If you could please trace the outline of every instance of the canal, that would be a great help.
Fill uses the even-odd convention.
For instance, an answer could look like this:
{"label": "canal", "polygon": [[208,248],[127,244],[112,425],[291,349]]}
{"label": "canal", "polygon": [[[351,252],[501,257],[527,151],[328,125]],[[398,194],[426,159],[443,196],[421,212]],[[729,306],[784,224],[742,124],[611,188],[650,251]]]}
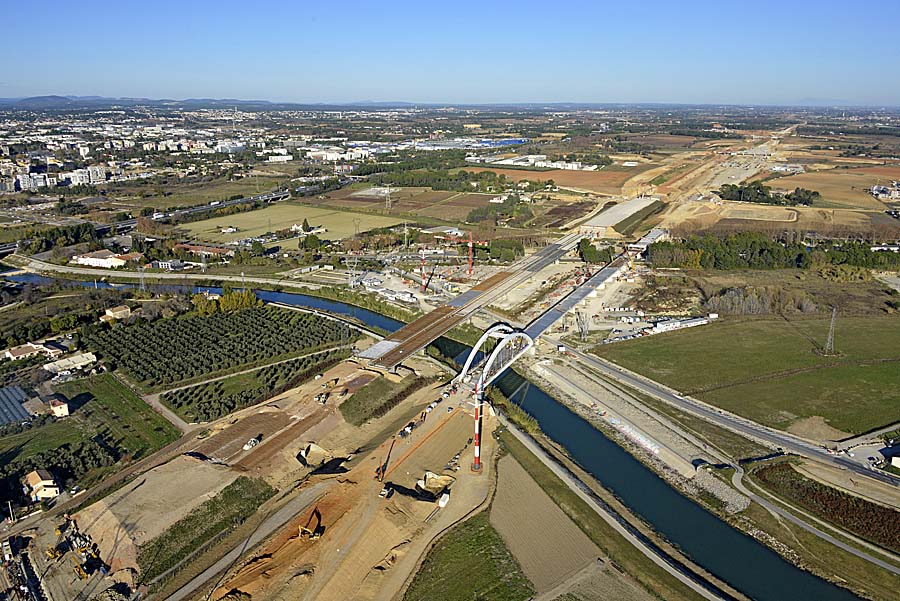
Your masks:
{"label": "canal", "polygon": [[[732,527],[704,508],[681,494],[655,473],[579,416],[535,385],[523,386],[524,380],[514,372],[509,372],[496,383],[500,389],[537,420],[543,432],[566,448],[571,457],[634,512],[701,566],[751,598],[766,601],[800,600],[837,601],[859,599],[850,592],[796,567],[762,544]],[[356,319],[370,326],[393,332],[403,323],[374,312],[339,302],[301,294],[259,290],[257,294],[261,299],[327,311]],[[441,338],[434,344],[446,356],[459,358],[467,352],[467,346]],[[35,275],[11,276],[10,281],[44,284],[52,281]],[[201,288],[218,293],[218,288]]]}

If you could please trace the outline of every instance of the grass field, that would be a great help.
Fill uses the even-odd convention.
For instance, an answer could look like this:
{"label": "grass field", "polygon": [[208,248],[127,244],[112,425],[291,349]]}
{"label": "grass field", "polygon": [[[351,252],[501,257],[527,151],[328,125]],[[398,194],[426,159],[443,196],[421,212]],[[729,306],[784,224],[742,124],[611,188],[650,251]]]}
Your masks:
{"label": "grass field", "polygon": [[787,321],[780,318],[754,319],[731,319],[706,326],[598,347],[594,353],[700,399],[772,427],[787,429],[802,419],[821,416],[830,427],[849,433],[861,433],[900,419],[900,321],[892,316],[838,318],[834,344],[839,356],[826,357],[817,352],[827,338],[829,318],[818,318]]}
{"label": "grass field", "polygon": [[535,591],[491,524],[487,512],[482,512],[455,527],[440,539],[427,556],[404,597],[405,601],[470,601],[477,599],[496,601],[513,601],[530,599]]}
{"label": "grass field", "polygon": [[106,442],[137,459],[147,455],[178,438],[179,431],[151,408],[132,391],[110,374],[102,374],[89,378],[66,383],[57,387],[78,409],[78,417],[91,423],[103,436]]}
{"label": "grass field", "polygon": [[141,578],[146,582],[174,567],[196,549],[220,533],[243,521],[257,510],[262,503],[274,494],[274,490],[261,480],[241,476],[213,497],[205,502],[162,534],[141,547],[138,558],[142,573]]}
{"label": "grass field", "polygon": [[[190,223],[181,227],[200,240],[218,243],[223,243],[289,228],[295,224],[300,226],[305,218],[314,227],[326,227],[327,233],[317,234],[322,239],[337,240],[349,237],[355,234],[354,219],[359,219],[361,233],[375,228],[388,227],[402,223],[402,219],[312,207],[292,202],[282,202],[263,209]],[[238,232],[223,234],[220,230],[229,226],[238,228]]]}
{"label": "grass field", "polygon": [[814,207],[829,208],[853,208],[877,210],[884,210],[884,205],[868,193],[866,189],[876,184],[879,179],[884,182],[889,174],[885,176],[880,176],[869,168],[860,169],[840,169],[806,173],[768,180],[766,184],[775,188],[792,190],[797,187],[820,191],[823,200],[814,203]]}
{"label": "grass field", "polygon": [[[278,176],[246,178],[230,181],[224,178],[210,182],[193,184],[160,185],[150,184],[140,186],[132,185],[117,186],[110,191],[110,197],[117,199],[109,203],[115,206],[164,208],[176,206],[193,206],[226,199],[238,194],[251,195],[268,192],[287,181],[288,177]],[[166,195],[155,194],[158,189],[164,191]],[[141,197],[141,193],[149,193],[153,195]]]}
{"label": "grass field", "polygon": [[107,444],[129,454],[134,458],[145,456],[179,437],[177,430],[163,418],[157,414],[130,390],[107,373],[86,379],[70,382],[56,388],[71,400],[69,417],[13,435],[0,438],[0,455],[5,460],[21,460],[45,451],[55,450],[61,446],[100,435]]}
{"label": "grass field", "polygon": [[380,417],[409,395],[428,384],[428,379],[407,377],[402,382],[393,382],[382,376],[373,380],[355,392],[341,404],[339,408],[346,422],[359,426],[374,417]]}
{"label": "grass field", "polygon": [[650,169],[659,165],[654,163],[643,163],[631,168],[611,166],[605,167],[596,171],[581,171],[555,170],[535,172],[488,167],[480,167],[476,168],[466,167],[465,171],[475,172],[492,171],[496,173],[505,175],[509,180],[517,182],[522,180],[539,181],[552,180],[558,186],[587,190],[609,194],[620,194],[623,185],[627,180],[643,171]]}

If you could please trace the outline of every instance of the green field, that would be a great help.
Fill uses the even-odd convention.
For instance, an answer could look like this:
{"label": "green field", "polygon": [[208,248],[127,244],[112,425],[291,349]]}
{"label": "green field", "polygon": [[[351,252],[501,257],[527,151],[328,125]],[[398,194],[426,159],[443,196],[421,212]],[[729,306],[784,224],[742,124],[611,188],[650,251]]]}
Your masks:
{"label": "green field", "polygon": [[43,423],[36,422],[34,426],[21,432],[0,437],[0,494],[7,492],[12,499],[18,497],[11,487],[18,488],[18,480],[27,472],[38,467],[49,469],[64,482],[71,480],[85,487],[113,470],[117,461],[129,461],[145,457],[178,438],[179,432],[168,422],[156,413],[130,390],[108,373],[60,385],[56,389],[70,400],[70,416]]}
{"label": "green field", "polygon": [[530,599],[535,591],[500,537],[490,524],[488,512],[484,511],[456,526],[440,539],[425,559],[404,597],[405,601],[470,601],[477,599],[496,601],[514,601]]}
{"label": "green field", "polygon": [[[360,219],[360,233],[376,228],[388,227],[402,223],[402,219],[344,211],[311,207],[294,202],[286,201],[258,210],[194,222],[180,226],[196,238],[217,243],[224,243],[280,230],[288,229],[293,225],[301,225],[306,218],[311,226],[327,228],[327,232],[316,235],[323,239],[338,240],[355,235],[356,227],[353,219]],[[234,227],[238,228],[237,232],[226,234],[221,233],[221,228]]]}
{"label": "green field", "polygon": [[78,418],[88,421],[100,432],[107,443],[135,459],[143,457],[179,438],[179,431],[150,407],[132,391],[109,373],[96,376],[59,385],[56,389],[68,398],[75,405],[80,407],[77,411]]}
{"label": "green field", "polygon": [[[151,207],[161,209],[177,206],[192,206],[228,199],[238,194],[248,196],[271,191],[289,180],[285,177],[279,176],[271,176],[246,178],[230,181],[224,178],[209,182],[190,184],[163,184],[147,183],[143,185],[127,184],[112,187],[109,196],[119,199],[115,204],[131,207]],[[123,198],[127,195],[133,195],[133,198]],[[162,190],[166,195],[157,194]]]}
{"label": "green field", "polygon": [[818,351],[827,339],[829,319],[736,318],[679,332],[673,332],[594,348],[596,354],[697,398],[772,427],[786,429],[802,418],[821,416],[831,426],[845,432],[860,433],[900,420],[900,320],[892,316],[838,318],[834,344],[839,356],[825,357]]}
{"label": "green field", "polygon": [[402,382],[393,382],[382,376],[363,386],[342,403],[339,408],[344,418],[347,422],[358,426],[373,418],[381,417],[407,397],[429,383],[427,379],[407,377]]}
{"label": "green field", "polygon": [[220,533],[244,521],[258,509],[260,505],[274,494],[274,490],[262,480],[241,476],[210,499],[206,501],[188,515],[177,522],[162,534],[142,546],[138,553],[138,562],[141,568],[142,581],[147,582],[179,564],[195,550],[212,539]]}

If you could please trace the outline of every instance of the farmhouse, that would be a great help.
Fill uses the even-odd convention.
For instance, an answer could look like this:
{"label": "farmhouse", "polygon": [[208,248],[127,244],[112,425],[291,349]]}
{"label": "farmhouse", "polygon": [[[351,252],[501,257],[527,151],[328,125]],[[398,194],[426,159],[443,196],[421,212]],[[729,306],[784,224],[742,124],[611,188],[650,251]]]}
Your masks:
{"label": "farmhouse", "polygon": [[48,341],[43,343],[28,343],[7,349],[3,354],[3,358],[14,360],[28,358],[42,354],[52,358],[62,355],[67,350],[61,344],[55,341]]}
{"label": "farmhouse", "polygon": [[73,355],[44,365],[43,369],[56,375],[65,372],[69,372],[81,369],[93,364],[97,360],[95,354],[88,352]]}
{"label": "farmhouse", "polygon": [[102,268],[117,268],[125,266],[129,262],[141,260],[144,255],[136,252],[124,254],[116,254],[106,249],[80,255],[76,255],[72,257],[71,262],[80,265]]}
{"label": "farmhouse", "polygon": [[54,417],[65,417],[70,415],[68,403],[58,398],[50,398],[49,405],[51,413]]}
{"label": "farmhouse", "polygon": [[31,499],[35,502],[56,498],[60,493],[59,488],[51,474],[42,468],[28,473],[25,477],[25,483],[29,488],[31,492]]}

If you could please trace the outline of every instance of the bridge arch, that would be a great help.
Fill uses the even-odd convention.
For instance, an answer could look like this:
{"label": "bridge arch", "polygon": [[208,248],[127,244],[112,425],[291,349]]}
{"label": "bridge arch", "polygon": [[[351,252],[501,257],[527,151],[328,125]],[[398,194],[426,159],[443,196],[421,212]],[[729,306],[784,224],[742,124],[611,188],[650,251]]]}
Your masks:
{"label": "bridge arch", "polygon": [[[474,385],[475,407],[474,415],[475,423],[473,471],[481,471],[481,443],[485,393],[487,387],[492,383],[514,362],[534,346],[534,341],[528,334],[505,323],[497,323],[486,330],[472,349],[460,373],[453,381],[462,382],[470,375],[478,374],[478,379]],[[500,339],[495,348],[481,361],[475,360],[489,338]]]}

